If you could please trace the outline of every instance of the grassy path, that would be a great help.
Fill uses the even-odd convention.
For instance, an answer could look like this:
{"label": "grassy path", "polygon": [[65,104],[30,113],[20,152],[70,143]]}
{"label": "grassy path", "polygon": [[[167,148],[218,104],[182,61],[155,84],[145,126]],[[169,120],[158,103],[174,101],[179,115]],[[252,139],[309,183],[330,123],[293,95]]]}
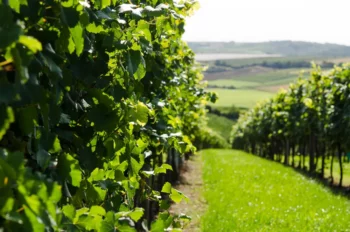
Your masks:
{"label": "grassy path", "polygon": [[227,150],[206,150],[201,152],[201,155],[188,163],[189,168],[185,174],[185,178],[178,188],[190,197],[192,201],[188,203],[183,203],[172,208],[173,212],[190,214],[194,219],[187,231],[230,232],[237,231],[248,232],[261,231],[300,231],[311,232],[315,231],[334,232],[343,232],[350,231],[350,201],[343,197],[335,195],[316,182],[305,177],[293,170],[280,164],[268,161],[239,151]]}
{"label": "grassy path", "polygon": [[202,152],[203,166],[204,196],[208,203],[208,209],[202,219],[202,231],[209,231],[350,231],[350,201],[343,197],[334,195],[316,182],[305,177],[291,169],[279,164],[258,158],[240,151],[224,150],[207,150]]}

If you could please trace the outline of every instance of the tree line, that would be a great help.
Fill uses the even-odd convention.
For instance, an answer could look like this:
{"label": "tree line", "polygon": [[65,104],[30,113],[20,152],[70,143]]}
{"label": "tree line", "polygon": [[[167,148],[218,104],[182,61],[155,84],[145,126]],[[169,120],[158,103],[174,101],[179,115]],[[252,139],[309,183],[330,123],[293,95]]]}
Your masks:
{"label": "tree line", "polygon": [[[241,65],[237,65],[231,64],[225,61],[219,60],[218,60],[214,62],[215,66],[211,68],[210,68],[206,71],[210,73],[213,72],[219,72],[228,71],[225,68],[239,69],[244,68],[259,66],[268,68],[279,69],[303,68],[310,68],[311,66],[311,62],[307,60],[287,60],[271,61],[265,60],[261,62],[249,64]],[[336,64],[332,62],[326,61],[322,61],[320,65],[325,69],[329,69],[333,68]],[[342,63],[341,63],[337,65],[342,65]],[[222,67],[224,68],[219,68]]]}

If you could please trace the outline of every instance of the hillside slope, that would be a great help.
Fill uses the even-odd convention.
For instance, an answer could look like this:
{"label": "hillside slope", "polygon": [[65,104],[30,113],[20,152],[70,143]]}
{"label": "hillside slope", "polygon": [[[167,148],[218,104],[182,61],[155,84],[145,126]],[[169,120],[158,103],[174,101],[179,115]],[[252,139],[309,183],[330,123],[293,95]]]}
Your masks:
{"label": "hillside slope", "polygon": [[251,54],[277,54],[285,56],[305,56],[328,57],[343,57],[350,56],[350,46],[347,46],[335,44],[324,44],[307,42],[291,41],[269,41],[271,42],[251,43],[221,42],[188,42],[188,44],[192,50],[196,53],[228,53]]}

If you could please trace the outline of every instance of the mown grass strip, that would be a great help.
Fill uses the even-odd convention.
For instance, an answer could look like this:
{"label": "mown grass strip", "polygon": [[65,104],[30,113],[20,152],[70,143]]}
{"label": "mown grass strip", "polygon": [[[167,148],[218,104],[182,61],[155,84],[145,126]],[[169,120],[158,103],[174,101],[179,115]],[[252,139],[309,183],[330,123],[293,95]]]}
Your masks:
{"label": "mown grass strip", "polygon": [[204,164],[203,168],[204,196],[208,203],[208,209],[201,222],[203,231],[320,231],[350,231],[350,201],[344,197],[335,195],[315,181],[307,178],[293,170],[280,164],[259,158],[240,151],[226,150],[206,150],[202,152]]}

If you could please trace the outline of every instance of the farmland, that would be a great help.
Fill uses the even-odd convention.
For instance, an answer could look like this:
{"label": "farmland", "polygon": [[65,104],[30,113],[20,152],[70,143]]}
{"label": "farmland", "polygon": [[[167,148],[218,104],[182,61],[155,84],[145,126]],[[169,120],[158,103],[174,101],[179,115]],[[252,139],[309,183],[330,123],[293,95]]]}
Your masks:
{"label": "farmland", "polygon": [[217,93],[219,97],[219,99],[216,104],[215,102],[215,107],[228,107],[234,105],[240,107],[246,108],[250,108],[252,107],[259,101],[265,100],[273,96],[273,93],[252,89],[240,89],[234,90],[218,88],[212,89],[209,88],[208,91],[212,91]]}
{"label": "farmland", "polygon": [[196,60],[199,61],[208,61],[223,60],[238,59],[242,59],[261,58],[276,57],[280,57],[280,55],[260,54],[249,54],[229,53],[199,53],[197,54],[196,55]]}
{"label": "farmland", "polygon": [[220,79],[218,80],[213,80],[208,82],[209,86],[225,87],[229,87],[232,86],[238,88],[246,88],[259,86],[260,83],[256,82],[247,81],[243,81],[235,79]]}
{"label": "farmland", "polygon": [[218,93],[219,99],[215,105],[215,107],[228,107],[234,105],[244,108],[251,108],[258,102],[264,100],[273,96],[279,89],[287,87],[292,82],[296,80],[300,76],[304,78],[308,75],[308,69],[302,75],[299,69],[289,69],[277,70],[269,68],[255,67],[248,68],[244,68],[237,70],[228,71],[220,73],[205,73],[205,79],[208,83],[208,90]]}
{"label": "farmland", "polygon": [[311,67],[311,62],[315,62],[316,64],[323,65],[325,71],[338,64],[346,60],[346,58],[338,59],[327,58],[291,57],[282,57],[278,58],[274,57],[260,58],[254,58],[246,59],[236,59],[216,61],[210,61],[202,62],[203,65],[209,67],[205,73],[205,79],[208,84],[208,89],[219,94],[219,100],[216,107],[228,107],[234,104],[239,107],[250,108],[260,101],[270,97],[281,89],[286,89],[288,86],[299,78],[305,79],[309,78]]}
{"label": "farmland", "polygon": [[333,194],[316,181],[305,177],[292,169],[276,163],[262,159],[240,151],[230,150],[207,150],[202,152],[203,166],[203,195],[207,202],[207,210],[201,220],[202,231],[349,231],[350,225],[350,202],[346,198]]}
{"label": "farmland", "polygon": [[240,107],[250,108],[257,102],[263,99],[271,94],[264,94],[261,92],[275,93],[282,88],[287,88],[289,84],[295,81],[298,77],[305,78],[309,77],[312,62],[321,66],[324,70],[328,70],[349,60],[350,47],[331,44],[320,44],[299,42],[283,41],[278,42],[256,43],[210,43],[189,43],[189,45],[197,54],[196,59],[206,68],[205,75],[205,79],[208,83],[208,89],[214,89],[222,99],[218,102],[217,106],[223,107],[224,106],[228,107],[235,103]]}

